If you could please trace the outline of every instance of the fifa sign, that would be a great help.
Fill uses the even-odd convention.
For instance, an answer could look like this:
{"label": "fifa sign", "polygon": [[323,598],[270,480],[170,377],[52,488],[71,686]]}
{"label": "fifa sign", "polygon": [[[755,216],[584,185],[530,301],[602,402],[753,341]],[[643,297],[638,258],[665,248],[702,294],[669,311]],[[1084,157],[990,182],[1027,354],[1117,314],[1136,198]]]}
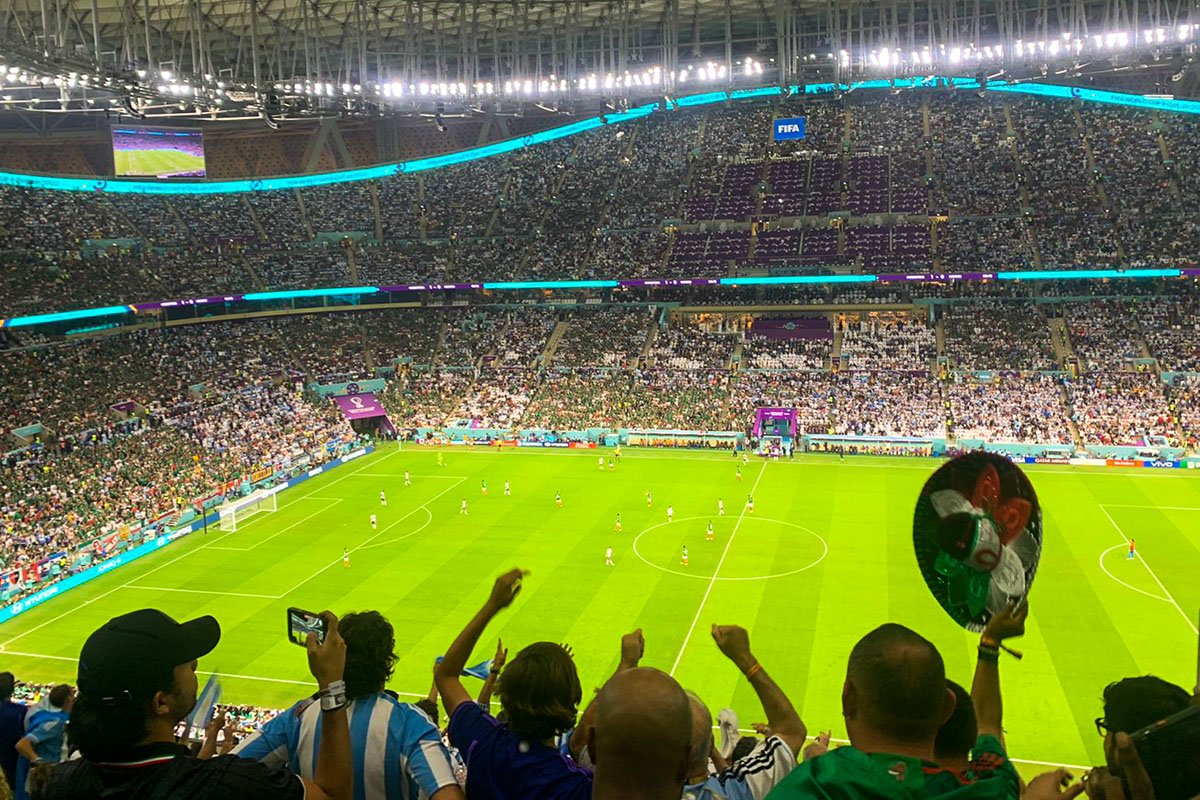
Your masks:
{"label": "fifa sign", "polygon": [[796,118],[778,118],[774,120],[773,129],[773,137],[775,142],[793,140],[800,140],[805,138],[806,117],[798,117]]}

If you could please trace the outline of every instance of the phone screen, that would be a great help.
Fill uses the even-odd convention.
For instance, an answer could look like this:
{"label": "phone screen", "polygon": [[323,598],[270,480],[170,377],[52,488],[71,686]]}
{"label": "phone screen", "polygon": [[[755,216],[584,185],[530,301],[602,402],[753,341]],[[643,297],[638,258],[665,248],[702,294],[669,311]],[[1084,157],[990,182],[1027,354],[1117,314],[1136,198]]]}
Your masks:
{"label": "phone screen", "polygon": [[316,614],[296,608],[289,608],[287,613],[288,619],[288,637],[294,644],[305,646],[308,633],[315,633],[319,644],[324,642],[327,630],[327,623],[323,618]]}
{"label": "phone screen", "polygon": [[1200,750],[1200,706],[1193,706],[1131,735],[1139,755],[1154,788],[1156,800],[1189,800],[1200,794],[1200,759],[1195,756]]}

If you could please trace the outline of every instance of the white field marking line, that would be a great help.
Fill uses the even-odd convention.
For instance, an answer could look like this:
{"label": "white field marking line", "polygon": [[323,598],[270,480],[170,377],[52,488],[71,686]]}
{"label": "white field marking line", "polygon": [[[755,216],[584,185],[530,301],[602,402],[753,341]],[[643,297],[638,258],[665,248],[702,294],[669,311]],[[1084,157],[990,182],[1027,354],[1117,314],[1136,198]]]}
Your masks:
{"label": "white field marking line", "polygon": [[163,587],[140,585],[130,585],[123,588],[130,589],[195,594],[229,596],[257,599],[269,599],[276,600],[281,598],[274,595],[254,594],[231,592],[225,591],[197,590]]}
{"label": "white field marking line", "polygon": [[[1135,560],[1140,561],[1150,575],[1158,585],[1163,594],[1182,616],[1185,622],[1194,635],[1200,635],[1200,631],[1187,613],[1181,607],[1140,553],[1136,555]],[[1108,512],[1103,504],[1098,504],[1102,512],[1108,519],[1127,546],[1129,539]]]}
{"label": "white field marking line", "polygon": [[[1171,470],[1143,470],[1139,472],[1113,472],[1108,468],[1093,468],[1089,466],[1060,465],[1027,465],[1040,467],[1035,471],[1040,475],[1101,475],[1111,477],[1180,479],[1184,476],[1172,474]],[[922,464],[873,464],[854,462],[852,458],[837,463],[839,467],[918,470],[932,473],[939,466],[949,460],[944,457],[930,458],[912,457],[905,460],[918,461]],[[806,454],[799,454],[796,460],[776,459],[768,463],[806,467],[829,467],[834,459],[822,457],[819,461],[805,459]],[[565,452],[555,451],[545,452],[527,448],[520,454],[560,457],[595,457],[595,453],[606,452],[598,449],[587,452]],[[730,463],[733,459],[724,457],[682,456],[668,456],[669,460],[703,461],[713,463]],[[467,455],[498,455],[501,453],[484,450],[456,450],[444,452]],[[625,451],[621,459],[655,459],[665,457],[651,454],[641,455]],[[1045,467],[1058,467],[1069,466],[1070,469],[1045,469]],[[417,453],[437,452],[430,450],[404,452]],[[866,456],[875,460],[886,456]],[[904,457],[895,457],[897,461]],[[1086,470],[1080,474],[1079,469]]]}
{"label": "white field marking line", "polygon": [[[210,543],[203,544],[193,549],[189,550],[162,564],[120,585],[84,602],[83,606],[96,602],[121,589],[132,585],[135,581],[148,576],[175,563],[183,558],[214,545],[224,537],[218,537]],[[0,651],[4,650],[9,644],[78,611],[79,606],[77,605],[46,621],[28,629],[4,641],[0,646]],[[332,481],[330,485],[339,482],[356,474],[358,469]],[[302,499],[309,495],[304,495],[297,499]],[[386,459],[391,453],[382,456]],[[365,469],[367,465],[363,465],[360,469]],[[314,490],[311,494],[319,490]]]}
{"label": "white field marking line", "polygon": [[[315,682],[311,680],[305,681],[221,672],[217,673],[203,670],[197,670],[197,674],[204,675],[211,675],[215,674],[223,678],[228,678],[295,685],[310,686]],[[62,661],[77,663],[78,659],[74,657],[41,654],[13,651],[5,654],[11,656]],[[395,692],[399,695],[424,698],[428,696],[428,692],[422,693]]]}
{"label": "white field marking line", "polygon": [[1189,511],[1200,511],[1200,507],[1186,507],[1130,504],[1122,504],[1104,503],[1103,507],[1128,508],[1140,508],[1160,510]]}
{"label": "white field marking line", "polygon": [[[415,478],[446,479],[460,479],[465,480],[468,476],[461,476],[440,474],[428,475],[424,475],[410,474],[410,477]],[[369,473],[365,472],[360,474],[364,477],[397,478],[404,478],[404,473]]]}
{"label": "white field marking line", "polygon": [[1165,602],[1171,602],[1169,598],[1159,595],[1155,595],[1145,591],[1126,582],[1111,573],[1104,563],[1104,557],[1113,550],[1122,549],[1127,545],[1119,544],[1111,547],[1101,553],[1099,557],[1099,564],[1103,572],[1113,580],[1127,588],[1151,598]]}
{"label": "white field marking line", "polygon": [[[415,508],[400,518],[389,524],[360,544],[350,549],[351,553],[357,552],[398,524],[437,499],[442,495],[456,488],[466,478],[463,478],[440,492],[424,504]],[[341,562],[343,558],[339,557],[280,595],[281,598],[292,593],[333,566]]]}
{"label": "white field marking line", "polygon": [[368,545],[361,546],[357,549],[362,550],[394,544],[405,539],[415,535],[430,525],[433,521],[433,516],[431,511],[425,506],[420,506],[417,510],[424,510],[428,517],[426,522],[416,529],[399,537]]}
{"label": "white field marking line", "polygon": [[[746,514],[747,506],[743,505],[741,512],[728,540],[724,550],[703,597],[675,660],[668,674],[673,676],[680,662],[713,588],[716,584],[719,573],[735,538],[738,530]],[[752,498],[765,471],[766,462],[764,462],[749,493]]]}
{"label": "white field marking line", "polygon": [[[247,552],[254,550],[259,546],[303,523],[314,517],[323,513],[344,500],[340,498],[330,501],[320,509],[270,535],[258,542],[248,547],[241,547],[221,546],[220,549]],[[228,533],[238,533],[241,531],[231,531]],[[223,537],[217,541],[223,540]]]}

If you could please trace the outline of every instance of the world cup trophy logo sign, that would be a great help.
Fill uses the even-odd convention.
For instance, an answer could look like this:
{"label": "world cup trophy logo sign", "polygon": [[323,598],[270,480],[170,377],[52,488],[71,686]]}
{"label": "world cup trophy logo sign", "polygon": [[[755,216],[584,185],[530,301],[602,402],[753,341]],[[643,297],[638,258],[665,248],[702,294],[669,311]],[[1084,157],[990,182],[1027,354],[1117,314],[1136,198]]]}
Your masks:
{"label": "world cup trophy logo sign", "polygon": [[356,411],[361,411],[365,409],[364,400],[360,397],[356,396],[352,396],[348,399],[353,406]]}
{"label": "world cup trophy logo sign", "polygon": [[1042,514],[1035,491],[1025,474],[1009,460],[991,453],[975,452],[957,458],[940,467],[924,485],[914,513],[913,540],[918,566],[935,599],[956,622],[969,630],[981,631],[992,616],[1011,602],[1026,598],[1032,584],[1040,557],[1042,540]]}

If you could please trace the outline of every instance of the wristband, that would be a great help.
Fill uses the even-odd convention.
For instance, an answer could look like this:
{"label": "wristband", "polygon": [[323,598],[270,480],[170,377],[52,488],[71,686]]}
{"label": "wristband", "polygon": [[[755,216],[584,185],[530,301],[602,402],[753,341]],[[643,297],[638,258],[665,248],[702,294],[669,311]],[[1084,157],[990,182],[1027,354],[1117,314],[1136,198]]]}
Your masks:
{"label": "wristband", "polygon": [[761,663],[757,662],[745,673],[746,680],[752,680],[755,675],[762,670]]}
{"label": "wristband", "polygon": [[990,664],[997,664],[999,660],[999,650],[995,649],[987,648],[981,645],[978,649],[978,660]]}
{"label": "wristband", "polygon": [[999,649],[1001,646],[1001,641],[984,636],[980,640],[980,646],[986,647],[990,649]]}
{"label": "wristband", "polygon": [[346,696],[346,686],[343,680],[332,681],[331,683],[317,694],[323,712],[335,711],[344,708],[348,703]]}

